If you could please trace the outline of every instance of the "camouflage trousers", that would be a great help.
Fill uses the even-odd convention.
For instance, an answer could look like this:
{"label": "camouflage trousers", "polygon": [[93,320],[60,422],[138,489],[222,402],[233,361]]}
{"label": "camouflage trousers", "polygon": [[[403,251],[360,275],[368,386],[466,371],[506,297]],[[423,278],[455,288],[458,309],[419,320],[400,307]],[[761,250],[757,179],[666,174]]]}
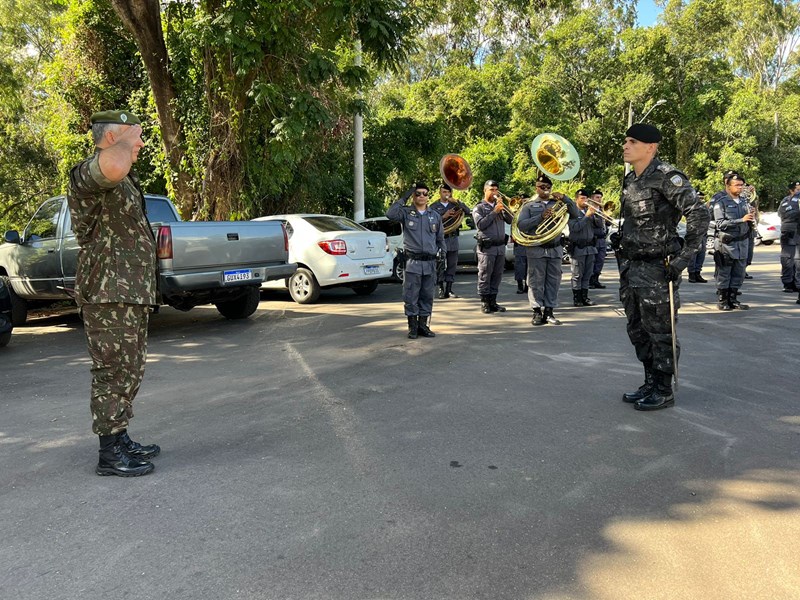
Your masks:
{"label": "camouflage trousers", "polygon": [[[620,278],[620,299],[623,305],[627,319],[627,332],[639,361],[659,371],[670,374],[674,372],[674,364],[672,350],[672,336],[670,316],[669,287],[663,276],[664,269],[661,265],[655,270],[660,276],[640,270],[635,275],[637,287],[631,286],[627,261],[621,261]],[[674,283],[676,319],[677,328],[677,311],[680,305],[678,290],[679,282]],[[680,343],[676,338],[676,353],[678,360],[680,355]],[[643,279],[651,285],[642,287]]]}
{"label": "camouflage trousers", "polygon": [[86,304],[81,307],[89,354],[92,360],[92,379],[90,405],[93,421],[92,429],[96,435],[112,435],[127,429],[129,420],[133,417],[132,405],[144,375],[150,307],[145,305],[118,304]]}

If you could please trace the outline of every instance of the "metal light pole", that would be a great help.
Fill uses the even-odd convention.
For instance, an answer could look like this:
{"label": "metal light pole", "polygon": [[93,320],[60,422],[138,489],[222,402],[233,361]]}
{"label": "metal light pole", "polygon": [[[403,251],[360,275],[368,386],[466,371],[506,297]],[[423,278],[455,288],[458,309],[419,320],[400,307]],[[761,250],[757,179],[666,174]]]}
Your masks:
{"label": "metal light pole", "polygon": [[[647,110],[638,122],[644,122],[646,118],[650,113],[654,109],[659,106],[666,104],[668,102],[664,99],[660,99],[648,110]],[[634,116],[632,102],[629,102],[628,121],[628,128],[632,127]],[[629,164],[625,162],[625,167],[624,172],[626,176],[629,173],[631,168]]]}
{"label": "metal light pole", "polygon": [[[360,112],[356,112],[354,116],[354,219],[357,223],[365,218],[364,177],[363,146],[363,119]],[[355,66],[361,66],[362,60],[361,44],[360,40],[356,40],[356,45]],[[359,91],[358,96],[359,100],[363,97],[362,93]]]}

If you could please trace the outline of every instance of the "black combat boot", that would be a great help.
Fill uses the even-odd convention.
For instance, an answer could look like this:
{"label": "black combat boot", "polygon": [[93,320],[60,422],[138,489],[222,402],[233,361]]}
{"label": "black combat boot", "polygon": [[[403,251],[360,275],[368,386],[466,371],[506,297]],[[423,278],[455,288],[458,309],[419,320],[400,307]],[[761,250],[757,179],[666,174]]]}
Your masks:
{"label": "black combat boot", "polygon": [[596,277],[594,274],[590,277],[589,284],[589,288],[591,289],[595,289],[596,283]]}
{"label": "black combat boot", "polygon": [[573,289],[572,291],[573,295],[573,307],[580,307],[584,306],[582,295],[582,291]]}
{"label": "black combat boot", "polygon": [[446,298],[445,293],[445,287],[443,282],[440,282],[437,286],[437,299],[442,299]]}
{"label": "black combat boot", "polygon": [[481,298],[481,310],[484,314],[488,314],[492,312],[491,308],[490,307],[489,296],[487,295],[482,295]]}
{"label": "black combat boot", "polygon": [[143,445],[132,440],[126,431],[120,432],[120,440],[128,454],[133,457],[140,460],[148,460],[159,455],[161,450],[159,446],[155,444]]}
{"label": "black combat boot", "polygon": [[694,283],[698,283],[697,277],[697,273],[693,272],[689,272],[688,275],[688,282]]}
{"label": "black combat boot", "polygon": [[504,306],[498,305],[496,301],[497,297],[497,294],[493,294],[489,296],[490,302],[490,308],[492,312],[506,312],[506,308]]}
{"label": "black combat boot", "polygon": [[459,297],[454,291],[453,293],[452,285],[453,287],[453,282],[446,282],[446,285],[445,294],[447,298],[459,298]]}
{"label": "black combat boot", "polygon": [[702,277],[702,276],[698,271],[695,276],[695,282],[698,283],[707,283],[707,281],[706,279]]}
{"label": "black combat boot", "polygon": [[533,316],[531,322],[532,325],[537,326],[543,325],[545,323],[543,314],[542,309],[537,307],[533,309]]}
{"label": "black combat boot", "polygon": [[717,289],[718,302],[717,305],[718,310],[724,311],[728,311],[733,310],[732,306],[728,302],[729,293],[729,289]]}
{"label": "black combat boot", "polygon": [[796,300],[796,304],[799,304],[800,306],[800,294],[798,294],[798,299]]}
{"label": "black combat boot", "polygon": [[643,385],[633,392],[624,393],[622,398],[623,402],[632,403],[640,401],[651,395],[654,389],[655,385],[652,367],[648,364],[644,364],[645,380]]}
{"label": "black combat boot", "polygon": [[582,289],[581,291],[582,297],[582,301],[584,306],[593,306],[596,304],[590,300],[588,296],[588,289]]}
{"label": "black combat boot", "polygon": [[750,308],[748,304],[744,304],[739,301],[737,296],[740,295],[738,289],[732,288],[728,290],[729,294],[729,303],[732,309],[743,310],[747,310]]}
{"label": "black combat boot", "polygon": [[153,471],[155,466],[151,463],[130,456],[127,452],[119,434],[99,437],[100,442],[99,459],[96,469],[96,473],[103,476],[112,475],[124,477],[131,477],[145,475]]}
{"label": "black combat boot", "polygon": [[430,321],[431,316],[420,316],[418,320],[418,332],[419,336],[430,338],[435,337],[435,333],[431,331],[429,327]]}
{"label": "black combat boot", "polygon": [[550,324],[557,325],[562,325],[561,321],[557,319],[554,315],[552,307],[545,307],[544,312],[544,318],[545,322]]}
{"label": "black combat boot", "polygon": [[592,286],[596,289],[606,289],[607,286],[603,285],[599,280],[599,274],[595,276],[594,282],[594,286]]}
{"label": "black combat boot", "polygon": [[517,280],[517,289],[516,294],[521,294],[525,293],[523,281],[521,280]]}
{"label": "black combat boot", "polygon": [[414,315],[415,316],[408,316],[408,339],[417,339],[418,335],[419,323],[419,317]]}
{"label": "black combat boot", "polygon": [[655,387],[652,394],[634,404],[635,410],[648,411],[657,410],[669,407],[674,405],[674,396],[672,388],[672,374],[658,371],[654,371],[653,374],[655,383]]}

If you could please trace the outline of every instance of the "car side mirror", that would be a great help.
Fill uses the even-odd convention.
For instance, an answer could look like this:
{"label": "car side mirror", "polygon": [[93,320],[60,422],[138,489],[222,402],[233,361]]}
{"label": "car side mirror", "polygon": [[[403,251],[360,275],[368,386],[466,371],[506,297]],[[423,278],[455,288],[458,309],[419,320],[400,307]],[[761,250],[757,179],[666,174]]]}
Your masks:
{"label": "car side mirror", "polygon": [[20,244],[21,240],[19,234],[16,230],[10,230],[5,232],[4,237],[5,242],[10,243],[16,244]]}

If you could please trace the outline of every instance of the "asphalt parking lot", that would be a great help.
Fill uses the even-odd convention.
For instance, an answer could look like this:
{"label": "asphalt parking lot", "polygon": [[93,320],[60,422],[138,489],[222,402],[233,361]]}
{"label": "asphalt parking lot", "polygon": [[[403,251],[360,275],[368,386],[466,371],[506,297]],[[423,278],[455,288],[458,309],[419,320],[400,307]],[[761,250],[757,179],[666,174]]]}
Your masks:
{"label": "asphalt parking lot", "polygon": [[608,289],[591,292],[598,307],[573,309],[566,271],[560,293],[562,326],[530,327],[530,312],[507,270],[499,300],[510,309],[503,315],[482,315],[475,294],[475,273],[459,272],[455,288],[462,298],[436,302],[432,326],[436,339],[407,340],[398,284],[382,284],[374,295],[360,298],[348,290],[324,291],[319,304],[300,306],[281,293],[264,293],[258,313],[244,321],[225,321],[212,306],[183,313],[166,308],[152,318],[147,371],[130,431],[137,440],[162,444],[154,474],[133,479],[94,476],[97,441],[91,432],[88,407],[89,365],[81,323],[73,311],[42,315],[14,332],[10,345],[0,352],[0,596],[4,599],[382,599],[455,600],[800,599],[800,308],[794,295],[781,293],[777,247],[758,247],[742,299],[753,306],[749,312],[718,313],[712,284],[682,284],[679,334],[683,347],[680,384],[675,408],[644,414],[619,401],[622,393],[640,385],[641,373],[626,335],[612,261],[605,267]]}

